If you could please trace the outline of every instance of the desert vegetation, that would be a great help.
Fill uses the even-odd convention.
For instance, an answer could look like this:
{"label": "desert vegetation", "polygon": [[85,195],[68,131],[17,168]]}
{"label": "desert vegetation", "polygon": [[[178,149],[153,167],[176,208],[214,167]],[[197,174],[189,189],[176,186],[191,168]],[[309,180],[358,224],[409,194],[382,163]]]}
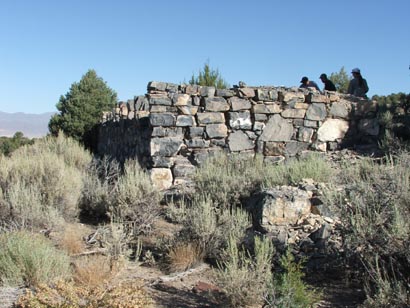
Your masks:
{"label": "desert vegetation", "polygon": [[[277,165],[264,163],[261,157],[247,158],[236,156],[216,155],[199,167],[193,177],[194,191],[189,191],[173,199],[163,199],[162,193],[154,189],[146,171],[141,169],[136,161],[129,160],[122,166],[107,158],[96,159],[76,141],[60,133],[21,147],[8,156],[0,156],[0,286],[29,288],[16,302],[16,307],[155,307],[155,303],[141,280],[121,281],[122,271],[129,262],[141,266],[156,266],[166,274],[186,271],[206,262],[211,267],[213,280],[222,295],[217,298],[221,305],[235,307],[254,305],[269,307],[312,307],[321,300],[323,292],[310,286],[305,278],[306,257],[300,257],[294,244],[290,243],[284,248],[276,247],[270,236],[253,229],[251,216],[244,205],[252,194],[266,188],[284,186],[297,186],[306,179],[322,184],[322,200],[340,223],[337,228],[342,238],[342,248],[334,259],[344,270],[346,280],[353,276],[366,286],[366,298],[363,307],[407,307],[410,303],[408,273],[410,269],[409,204],[410,154],[404,150],[392,152],[376,159],[372,157],[350,160],[330,161],[327,155],[312,154]],[[177,227],[171,235],[151,240],[148,248],[146,239],[155,235],[156,223],[161,219]]]}

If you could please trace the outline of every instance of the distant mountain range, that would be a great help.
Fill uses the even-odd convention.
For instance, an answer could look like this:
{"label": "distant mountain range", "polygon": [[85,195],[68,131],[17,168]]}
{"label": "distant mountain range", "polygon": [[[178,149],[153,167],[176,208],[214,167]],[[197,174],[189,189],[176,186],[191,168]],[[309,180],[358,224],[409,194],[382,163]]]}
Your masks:
{"label": "distant mountain range", "polygon": [[0,136],[12,137],[15,133],[19,131],[23,133],[25,137],[31,138],[40,137],[46,136],[48,132],[48,124],[50,119],[56,112],[50,112],[39,114],[29,114],[20,112],[16,113],[6,113],[0,111]]}

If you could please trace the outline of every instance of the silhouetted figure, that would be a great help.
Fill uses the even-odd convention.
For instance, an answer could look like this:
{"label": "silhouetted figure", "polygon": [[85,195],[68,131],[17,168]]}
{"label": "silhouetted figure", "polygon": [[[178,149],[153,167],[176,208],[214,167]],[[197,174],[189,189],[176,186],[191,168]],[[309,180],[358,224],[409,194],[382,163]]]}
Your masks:
{"label": "silhouetted figure", "polygon": [[324,90],[329,91],[336,91],[336,88],[333,82],[326,77],[328,76],[324,73],[323,72],[320,76],[321,81],[324,83]]}
{"label": "silhouetted figure", "polygon": [[359,97],[367,98],[366,92],[367,93],[369,89],[367,83],[367,82],[362,76],[359,68],[354,68],[352,71],[353,79],[350,81],[348,89],[348,93],[353,95]]}

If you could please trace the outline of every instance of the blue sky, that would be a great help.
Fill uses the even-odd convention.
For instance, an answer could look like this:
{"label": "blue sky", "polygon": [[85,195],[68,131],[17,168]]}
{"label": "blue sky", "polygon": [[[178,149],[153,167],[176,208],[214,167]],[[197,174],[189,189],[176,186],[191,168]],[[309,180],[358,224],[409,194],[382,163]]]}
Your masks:
{"label": "blue sky", "polygon": [[94,69],[118,95],[119,100],[126,100],[145,93],[148,82],[153,80],[177,83],[187,81],[202,68],[206,61],[219,70],[226,81],[232,85],[241,80],[252,86],[271,85],[298,86],[302,76],[308,76],[322,87],[319,77],[321,73],[338,72],[343,65],[348,73],[355,67],[359,67],[370,88],[369,95],[386,95],[399,92],[410,93],[410,0],[402,0],[284,1],[266,0],[244,1],[218,0],[198,1],[158,0],[154,1],[96,0],[47,1],[0,0],[0,111],[35,113],[54,111],[60,96],[67,93],[72,83],[78,82],[88,69]]}

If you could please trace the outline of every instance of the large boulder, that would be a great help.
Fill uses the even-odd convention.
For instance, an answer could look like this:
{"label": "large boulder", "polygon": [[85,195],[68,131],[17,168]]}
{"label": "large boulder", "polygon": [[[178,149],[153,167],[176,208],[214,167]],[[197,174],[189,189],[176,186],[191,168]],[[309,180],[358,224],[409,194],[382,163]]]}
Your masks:
{"label": "large boulder", "polygon": [[249,200],[247,206],[248,210],[251,212],[253,224],[256,229],[266,232],[274,230],[276,225],[291,224],[295,224],[301,217],[310,213],[311,207],[310,196],[308,192],[294,187],[286,186],[282,186],[263,191],[252,196]]}

